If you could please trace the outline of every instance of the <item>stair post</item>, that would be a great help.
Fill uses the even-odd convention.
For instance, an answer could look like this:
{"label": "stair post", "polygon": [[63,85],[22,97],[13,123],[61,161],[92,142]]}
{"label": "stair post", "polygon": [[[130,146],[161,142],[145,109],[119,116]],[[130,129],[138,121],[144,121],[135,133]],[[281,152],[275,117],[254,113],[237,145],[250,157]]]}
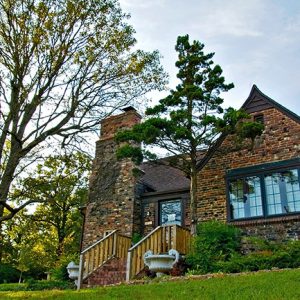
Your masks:
{"label": "stair post", "polygon": [[127,256],[126,272],[126,282],[129,282],[130,281],[131,265],[132,254],[131,251],[128,251]]}
{"label": "stair post", "polygon": [[82,282],[83,268],[83,254],[80,254],[79,270],[78,279],[77,291],[78,290],[80,290]]}

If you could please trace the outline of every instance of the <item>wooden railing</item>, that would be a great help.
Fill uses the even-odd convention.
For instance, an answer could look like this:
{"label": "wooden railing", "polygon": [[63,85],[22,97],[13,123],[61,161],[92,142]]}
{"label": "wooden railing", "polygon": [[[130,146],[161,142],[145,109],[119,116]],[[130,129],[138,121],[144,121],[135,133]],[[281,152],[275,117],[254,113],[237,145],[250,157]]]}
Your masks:
{"label": "wooden railing", "polygon": [[95,270],[101,266],[106,262],[113,257],[122,258],[126,258],[127,252],[130,247],[131,243],[131,237],[125,236],[118,233],[116,229],[103,238],[81,252],[80,258],[79,271],[79,275],[77,288],[80,289],[83,281]]}
{"label": "wooden railing", "polygon": [[171,249],[175,249],[181,254],[187,254],[189,251],[191,238],[190,231],[177,225],[172,225],[168,226],[159,226],[150,233],[139,242],[132,247],[128,251],[127,259],[127,263],[126,280],[128,281],[134,277],[142,271],[144,267],[144,255],[146,251],[151,250],[153,254],[166,253]]}

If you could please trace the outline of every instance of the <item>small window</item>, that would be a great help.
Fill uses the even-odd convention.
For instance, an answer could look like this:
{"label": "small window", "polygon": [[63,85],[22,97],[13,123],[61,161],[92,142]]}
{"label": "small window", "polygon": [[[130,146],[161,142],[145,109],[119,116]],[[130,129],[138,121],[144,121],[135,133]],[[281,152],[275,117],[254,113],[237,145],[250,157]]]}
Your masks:
{"label": "small window", "polygon": [[160,225],[175,225],[173,224],[181,225],[182,215],[182,209],[181,200],[173,200],[169,201],[164,201],[160,202]]}
{"label": "small window", "polygon": [[254,121],[259,123],[264,124],[264,118],[263,114],[258,115],[254,116]]}

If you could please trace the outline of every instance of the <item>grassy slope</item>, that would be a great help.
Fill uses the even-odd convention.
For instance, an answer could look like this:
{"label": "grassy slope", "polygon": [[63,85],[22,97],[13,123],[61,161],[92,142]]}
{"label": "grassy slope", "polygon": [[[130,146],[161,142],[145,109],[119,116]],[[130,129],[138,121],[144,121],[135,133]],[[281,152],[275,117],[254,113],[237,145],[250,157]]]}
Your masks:
{"label": "grassy slope", "polygon": [[74,291],[53,291],[31,292],[0,292],[0,299],[62,299],[69,300],[76,299],[80,300],[107,299],[124,299],[128,300],[133,299],[176,299],[180,300],[189,299],[251,299],[266,299],[270,300],[275,299],[300,299],[300,269],[290,270],[271,272],[261,272],[244,275],[234,276],[227,276],[202,280],[189,280],[169,282],[161,282],[144,285],[123,285],[119,286],[102,288],[81,290],[80,292]]}

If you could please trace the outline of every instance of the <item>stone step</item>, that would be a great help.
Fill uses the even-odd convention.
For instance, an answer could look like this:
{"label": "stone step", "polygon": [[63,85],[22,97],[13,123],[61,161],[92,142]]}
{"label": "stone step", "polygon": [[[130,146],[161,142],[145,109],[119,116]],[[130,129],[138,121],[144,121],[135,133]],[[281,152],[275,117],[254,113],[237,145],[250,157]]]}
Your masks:
{"label": "stone step", "polygon": [[93,272],[84,282],[84,284],[87,284],[87,287],[116,284],[122,282],[124,282],[126,278],[126,259],[112,258],[102,266]]}

